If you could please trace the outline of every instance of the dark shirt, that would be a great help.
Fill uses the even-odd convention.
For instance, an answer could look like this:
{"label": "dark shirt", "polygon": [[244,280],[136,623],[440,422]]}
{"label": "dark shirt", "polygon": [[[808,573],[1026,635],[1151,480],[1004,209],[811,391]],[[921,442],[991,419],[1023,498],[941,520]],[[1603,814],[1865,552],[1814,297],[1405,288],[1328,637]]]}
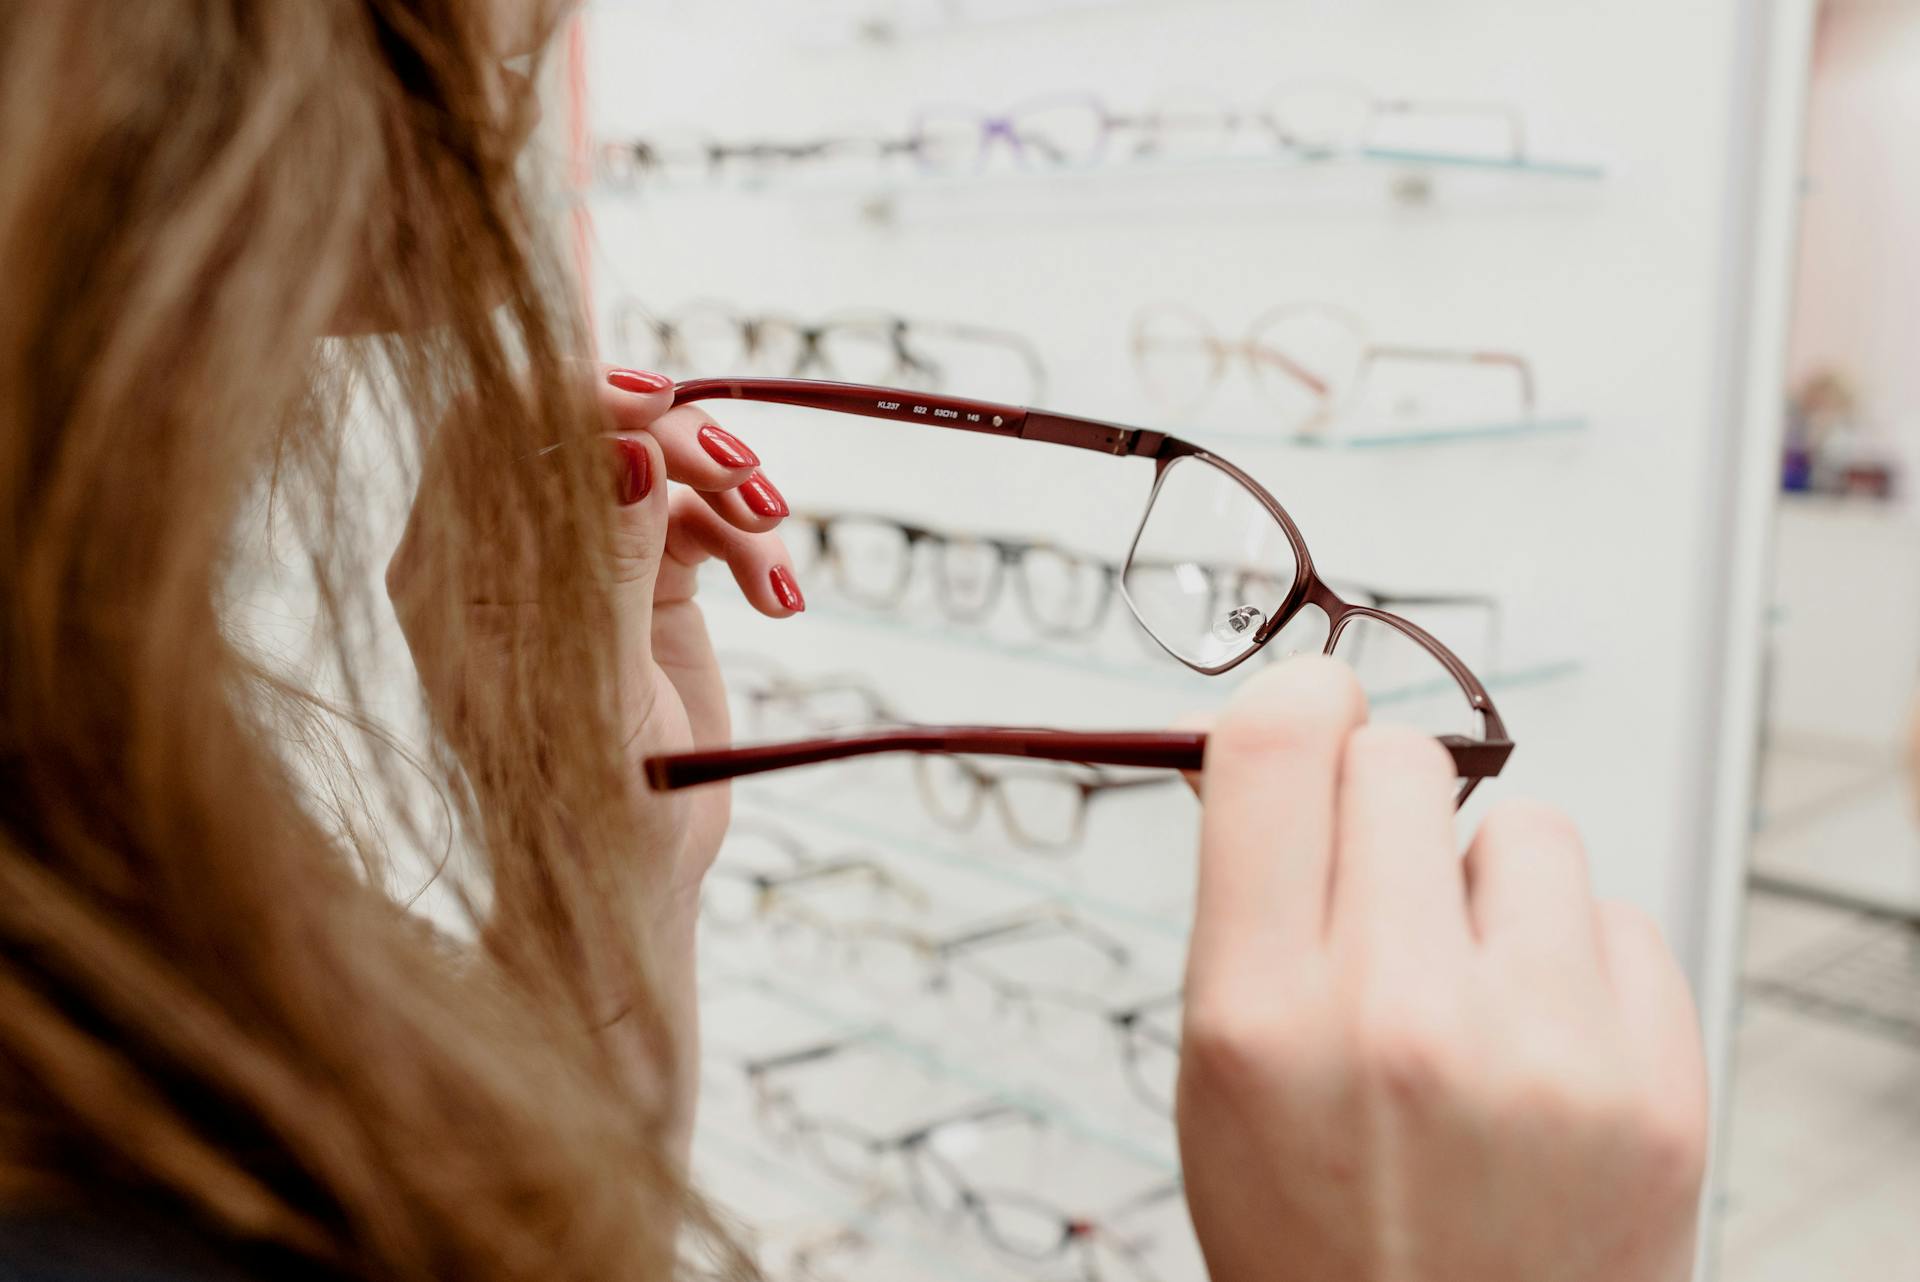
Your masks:
{"label": "dark shirt", "polygon": [[276,1252],[272,1257],[198,1237],[180,1225],[145,1216],[101,1216],[59,1215],[0,1217],[0,1282],[345,1282],[338,1275]]}

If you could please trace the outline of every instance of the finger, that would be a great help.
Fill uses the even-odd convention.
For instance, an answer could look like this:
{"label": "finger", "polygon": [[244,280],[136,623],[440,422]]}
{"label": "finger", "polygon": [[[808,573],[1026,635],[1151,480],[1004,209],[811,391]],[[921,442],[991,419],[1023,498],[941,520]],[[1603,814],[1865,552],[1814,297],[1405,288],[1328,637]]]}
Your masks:
{"label": "finger", "polygon": [[784,497],[762,471],[755,469],[738,487],[716,491],[698,491],[714,511],[731,524],[743,530],[761,532],[775,528],[789,515],[790,509]]}
{"label": "finger", "polygon": [[1630,904],[1606,902],[1597,908],[1601,949],[1626,1030],[1626,1052],[1634,1058],[1644,1090],[1658,1108],[1663,1130],[1674,1147],[1675,1164],[1696,1170],[1705,1160],[1710,1105],[1707,1099],[1707,1059],[1699,1031],[1699,1011],[1693,1007],[1693,992],[1654,920]]}
{"label": "finger", "polygon": [[651,635],[654,600],[666,542],[670,501],[659,444],[644,434],[608,436],[602,439],[610,457],[615,514],[613,530],[614,585],[612,594],[616,623],[623,635],[644,639]]}
{"label": "finger", "polygon": [[657,588],[661,604],[691,600],[696,591],[698,567],[710,558],[725,561],[744,597],[760,612],[774,618],[790,617],[805,610],[804,597],[791,571],[791,558],[777,533],[744,531],[725,520],[692,491],[680,490],[672,496],[665,546],[666,558]]}
{"label": "finger", "polygon": [[1211,986],[1226,987],[1235,971],[1269,972],[1276,961],[1316,949],[1322,939],[1334,835],[1335,800],[1345,741],[1365,717],[1365,697],[1349,668],[1315,655],[1282,663],[1260,673],[1238,690],[1209,735],[1202,784],[1202,826],[1199,877],[1188,977],[1189,993],[1207,998]]}
{"label": "finger", "polygon": [[1508,973],[1545,983],[1552,977],[1598,982],[1602,954],[1584,844],[1569,818],[1557,809],[1531,800],[1505,800],[1493,807],[1483,820],[1465,858],[1471,923],[1483,950],[1501,954]]}
{"label": "finger", "polygon": [[623,433],[632,433],[646,430],[673,407],[673,380],[663,375],[645,371],[581,362],[579,367],[597,376],[597,392],[604,413],[609,417],[611,430]]}
{"label": "finger", "polygon": [[1454,833],[1456,774],[1450,757],[1433,737],[1403,726],[1367,726],[1355,731],[1345,745],[1331,890],[1333,934],[1373,951],[1384,943],[1396,954],[1429,962],[1440,956],[1464,954],[1470,938],[1465,893]]}
{"label": "finger", "polygon": [[660,442],[665,453],[669,478],[698,490],[713,491],[731,489],[745,482],[759,465],[759,456],[744,442],[720,426],[699,406],[685,405],[652,415],[641,426]]}
{"label": "finger", "polygon": [[1699,1039],[1699,1015],[1693,1006],[1693,991],[1654,919],[1631,904],[1610,900],[1596,906],[1597,935],[1609,983],[1618,999],[1628,1026],[1645,1034],[1631,1039],[1652,1080],[1682,1084],[1706,1074]]}

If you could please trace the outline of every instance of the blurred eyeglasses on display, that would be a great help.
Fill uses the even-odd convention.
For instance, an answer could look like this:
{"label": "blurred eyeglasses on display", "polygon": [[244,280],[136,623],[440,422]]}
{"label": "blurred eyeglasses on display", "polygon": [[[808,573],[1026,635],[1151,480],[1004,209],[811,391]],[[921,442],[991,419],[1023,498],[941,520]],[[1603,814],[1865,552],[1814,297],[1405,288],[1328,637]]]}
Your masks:
{"label": "blurred eyeglasses on display", "polygon": [[804,677],[792,675],[776,661],[763,655],[735,652],[720,656],[730,698],[756,733],[812,733],[882,725],[905,725],[909,720],[858,674],[830,673]]}
{"label": "blurred eyeglasses on display", "polygon": [[1154,303],[1135,315],[1130,352],[1143,392],[1165,412],[1191,412],[1203,406],[1237,365],[1247,376],[1260,401],[1272,410],[1271,429],[1283,434],[1318,435],[1352,425],[1352,418],[1371,413],[1389,420],[1429,419],[1448,410],[1428,402],[1449,394],[1481,415],[1491,406],[1518,421],[1533,418],[1536,408],[1535,378],[1528,358],[1511,352],[1376,343],[1353,314],[1330,304],[1307,302],[1278,306],[1255,320],[1240,340],[1224,340],[1205,317],[1183,304]]}
{"label": "blurred eyeglasses on display", "polygon": [[611,334],[622,359],[678,376],[696,376],[721,371],[897,384],[932,392],[960,384],[997,390],[996,394],[1025,399],[1044,395],[1047,370],[1037,348],[1022,335],[1001,328],[940,320],[919,320],[879,311],[857,311],[813,321],[772,313],[747,312],[717,301],[702,300],[657,316],[634,298],[624,298],[615,305]]}
{"label": "blurred eyeglasses on display", "polygon": [[1385,95],[1354,81],[1303,79],[1281,83],[1256,102],[1237,101],[1209,91],[1173,87],[1155,94],[1144,108],[1122,108],[1091,92],[1050,92],[994,109],[959,103],[928,104],[915,111],[903,133],[861,128],[811,138],[718,140],[689,131],[668,131],[600,144],[598,165],[601,181],[616,191],[681,178],[756,178],[833,163],[888,165],[903,157],[922,173],[975,173],[999,163],[1040,171],[1173,158],[1200,160],[1266,153],[1312,163],[1368,154],[1394,160],[1445,156],[1503,165],[1523,165],[1529,157],[1524,112],[1510,101]]}
{"label": "blurred eyeglasses on display", "polygon": [[939,825],[956,832],[971,831],[990,809],[1009,838],[1021,849],[1037,854],[1072,851],[1084,839],[1089,811],[1098,800],[1148,789],[1176,786],[1179,781],[1167,775],[1117,775],[1096,767],[1043,761],[1008,767],[958,755],[923,755],[916,759],[916,776],[925,810]]}
{"label": "blurred eyeglasses on display", "polygon": [[[921,910],[927,906],[926,892],[897,876],[872,858],[856,854],[816,855],[795,837],[774,826],[746,818],[733,822],[721,856],[703,883],[702,918],[722,930],[737,930],[758,924],[825,934],[835,929],[838,918],[858,913],[868,916],[891,909]],[[841,912],[832,914],[821,902],[832,901]]]}
{"label": "blurred eyeglasses on display", "polygon": [[[980,623],[998,609],[1010,586],[1031,631],[1042,640],[1070,640],[1088,636],[1107,623],[1124,566],[1044,539],[950,530],[865,512],[793,512],[783,527],[795,572],[810,583],[823,583],[852,604],[883,611],[901,610],[922,578],[931,581],[933,600],[947,623]],[[1501,608],[1498,599],[1483,593],[1387,589],[1343,579],[1329,581],[1344,599],[1379,610],[1476,614],[1483,621],[1483,661],[1492,662],[1498,651]],[[1209,581],[1207,612],[1211,618],[1229,608],[1227,597],[1244,598],[1257,580],[1272,578],[1270,570],[1225,564],[1197,567]],[[1312,638],[1308,628],[1291,625],[1264,654],[1274,657],[1323,648],[1325,637]]]}

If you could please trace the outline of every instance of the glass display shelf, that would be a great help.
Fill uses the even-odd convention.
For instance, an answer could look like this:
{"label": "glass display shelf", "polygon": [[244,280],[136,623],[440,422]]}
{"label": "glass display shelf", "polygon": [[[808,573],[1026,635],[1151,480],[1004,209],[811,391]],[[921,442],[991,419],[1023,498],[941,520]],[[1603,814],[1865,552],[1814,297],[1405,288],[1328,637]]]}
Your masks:
{"label": "glass display shelf", "polygon": [[[863,814],[853,814],[818,801],[816,791],[783,786],[777,778],[737,781],[744,797],[764,802],[777,800],[777,805],[750,806],[748,810],[773,810],[811,822],[863,842],[1025,893],[1049,899],[1104,921],[1172,941],[1184,941],[1188,935],[1187,918],[1172,919],[1072,884],[1067,874],[1074,858],[1096,848],[1089,848],[1064,859],[1013,852],[1005,859],[983,858],[979,851],[955,849],[921,832],[906,831]],[[1059,876],[1043,875],[1051,867]]]}
{"label": "glass display shelf", "polygon": [[[1090,674],[1192,694],[1210,689],[1225,695],[1234,684],[1198,673],[1170,659],[1146,656],[1144,648],[1152,643],[1141,637],[1142,659],[1129,662],[1059,642],[1006,640],[975,629],[949,625],[943,620],[924,622],[875,610],[865,610],[822,593],[809,601],[806,616],[867,631],[949,648],[1056,667],[1083,675]],[[1500,663],[1479,674],[1490,692],[1530,688],[1576,676],[1585,666],[1579,659],[1552,656],[1534,661]],[[711,569],[702,572],[715,575],[714,592],[703,600],[710,609],[716,601],[726,601],[736,613],[750,612],[743,602],[725,595],[732,580],[720,581],[726,571]],[[1377,706],[1425,692],[1370,689],[1367,696]],[[1262,661],[1257,656],[1245,667],[1249,676]]]}
{"label": "glass display shelf", "polygon": [[[812,992],[804,992],[761,974],[731,977],[725,982],[742,985],[809,1017],[847,1038],[902,1058],[930,1076],[959,1084],[982,1096],[1009,1103],[1043,1117],[1077,1139],[1099,1146],[1170,1176],[1178,1174],[1178,1165],[1171,1155],[1084,1120],[1060,1094],[1037,1092],[1011,1084],[960,1061],[933,1045],[830,1003]],[[992,1062],[986,1057],[976,1057],[972,1063]]]}
{"label": "glass display shelf", "polygon": [[1323,433],[1282,433],[1191,430],[1191,436],[1201,443],[1274,448],[1290,448],[1326,452],[1419,449],[1453,445],[1570,437],[1589,431],[1592,420],[1581,415],[1556,415],[1506,420],[1448,422],[1384,430],[1368,427],[1357,430],[1333,429]]}
{"label": "glass display shelf", "polygon": [[624,183],[596,182],[587,193],[592,199],[681,198],[758,194],[857,198],[864,202],[921,196],[944,198],[1026,193],[1072,195],[1089,189],[1108,195],[1133,184],[1191,210],[1194,200],[1187,183],[1217,180],[1226,185],[1278,178],[1303,186],[1316,179],[1391,179],[1388,192],[1398,203],[1418,205],[1435,196],[1438,185],[1515,183],[1586,188],[1599,185],[1608,173],[1602,164],[1575,160],[1368,147],[1330,157],[1273,151],[1173,158],[1109,158],[1089,163],[1042,168],[1009,163],[968,170],[928,171],[899,160],[806,160],[783,163],[734,162],[737,172],[709,174],[681,172]]}
{"label": "glass display shelf", "polygon": [[[800,1158],[770,1148],[766,1141],[745,1137],[702,1116],[694,1133],[696,1178],[704,1164],[749,1174],[781,1190],[781,1196],[806,1201],[818,1218],[805,1235],[813,1240],[831,1239],[844,1232],[857,1233],[866,1247],[914,1269],[912,1277],[951,1282],[1005,1282],[1005,1271],[989,1266],[965,1268],[936,1240],[927,1240],[903,1227],[912,1223],[897,1214],[900,1208],[916,1209],[909,1194],[881,1201],[871,1195],[846,1199],[821,1191],[830,1183]],[[723,1197],[719,1203],[746,1225],[745,1240],[751,1245],[762,1245],[763,1226],[756,1222],[754,1204],[729,1204]],[[808,1271],[801,1279],[770,1269],[765,1258],[757,1261],[768,1278],[801,1281],[822,1276]],[[801,1245],[790,1239],[788,1247]]]}

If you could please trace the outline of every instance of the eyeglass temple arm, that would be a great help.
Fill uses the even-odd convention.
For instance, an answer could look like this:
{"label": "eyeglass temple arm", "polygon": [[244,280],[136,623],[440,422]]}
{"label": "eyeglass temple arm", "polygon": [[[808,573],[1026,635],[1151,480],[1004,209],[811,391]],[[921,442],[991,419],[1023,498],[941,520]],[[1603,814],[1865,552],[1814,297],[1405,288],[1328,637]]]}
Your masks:
{"label": "eyeglass temple arm", "polygon": [[1500,366],[1511,369],[1519,382],[1524,405],[1530,410],[1536,405],[1536,387],[1532,364],[1525,356],[1508,352],[1392,345],[1378,345],[1367,348],[1362,363],[1369,368],[1380,361],[1439,362]]}
{"label": "eyeglass temple arm", "polygon": [[1044,395],[1047,381],[1045,362],[1037,347],[1023,335],[1010,331],[959,323],[905,322],[907,336],[921,334],[943,335],[961,340],[1005,347],[1017,353],[1032,381],[1036,396]]}
{"label": "eyeglass temple arm", "polygon": [[1062,445],[1113,455],[1160,456],[1174,439],[1164,433],[998,403],[882,386],[781,378],[703,378],[677,384],[674,405],[714,399],[732,399],[793,406]]}
{"label": "eyeglass temple arm", "polygon": [[811,1044],[784,1052],[750,1058],[741,1065],[750,1076],[758,1077],[773,1072],[834,1057],[866,1041],[869,1035],[862,1033]]}
{"label": "eyeglass temple arm", "polygon": [[[1206,743],[1205,733],[1168,731],[1107,733],[1002,727],[910,726],[790,742],[744,746],[651,757],[643,764],[648,783],[656,791],[673,790],[766,772],[863,756],[902,752],[1002,756],[1115,766],[1192,771],[1202,768]],[[1446,735],[1439,740],[1450,753],[1460,777],[1473,780],[1499,775],[1514,747],[1490,718],[1488,740]]]}
{"label": "eyeglass temple arm", "polygon": [[900,1134],[893,1142],[904,1147],[923,1142],[938,1132],[960,1126],[1016,1120],[1032,1126],[1044,1127],[1047,1123],[1046,1117],[1035,1109],[1016,1103],[994,1102],[975,1106],[930,1120]]}

